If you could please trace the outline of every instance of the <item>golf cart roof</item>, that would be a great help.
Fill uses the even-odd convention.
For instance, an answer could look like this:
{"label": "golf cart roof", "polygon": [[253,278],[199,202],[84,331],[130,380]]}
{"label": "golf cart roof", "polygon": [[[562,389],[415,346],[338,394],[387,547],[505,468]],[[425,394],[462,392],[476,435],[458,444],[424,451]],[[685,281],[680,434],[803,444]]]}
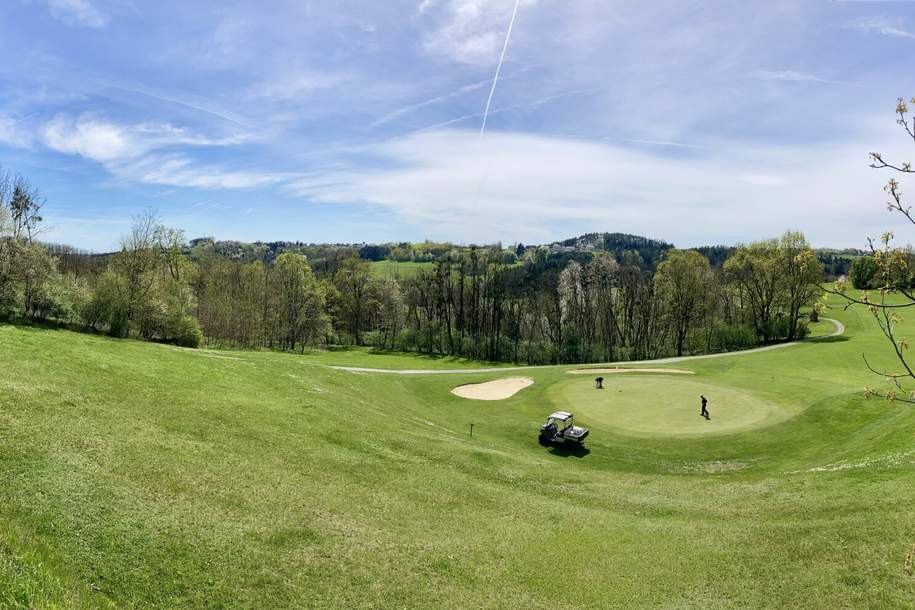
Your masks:
{"label": "golf cart roof", "polygon": [[566,421],[572,418],[573,416],[572,414],[567,412],[557,411],[548,416],[548,419],[554,419],[562,421]]}

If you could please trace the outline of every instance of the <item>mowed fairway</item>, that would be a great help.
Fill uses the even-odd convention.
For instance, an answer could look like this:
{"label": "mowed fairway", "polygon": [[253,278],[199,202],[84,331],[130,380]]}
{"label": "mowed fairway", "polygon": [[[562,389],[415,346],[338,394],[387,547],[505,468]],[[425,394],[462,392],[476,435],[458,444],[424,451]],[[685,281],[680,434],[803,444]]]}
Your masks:
{"label": "mowed fairway", "polygon": [[[565,404],[580,417],[603,428],[640,436],[694,436],[735,432],[773,424],[791,417],[797,411],[781,404],[764,400],[746,392],[727,387],[664,375],[626,373],[606,377],[602,390],[596,389],[591,379],[576,379],[554,385],[549,394],[554,403]],[[708,420],[700,416],[700,394],[710,400],[709,407],[711,416]]]}
{"label": "mowed fairway", "polygon": [[[0,607],[257,608],[912,608],[915,581],[903,568],[915,540],[915,409],[862,398],[862,387],[882,382],[865,371],[860,354],[867,353],[876,367],[893,365],[883,339],[865,311],[832,311],[847,327],[846,334],[777,350],[671,363],[696,375],[630,374],[605,375],[606,391],[594,390],[589,376],[569,376],[567,367],[534,368],[525,371],[388,376],[331,369],[326,364],[397,368],[462,368],[470,363],[350,352],[312,355],[195,350],[0,324]],[[587,453],[565,454],[537,445],[537,428],[554,409],[572,410],[579,424],[591,428]],[[451,394],[452,387],[510,377],[530,377],[535,383],[503,401],[468,400]],[[710,397],[711,422],[700,419],[697,392]]]}

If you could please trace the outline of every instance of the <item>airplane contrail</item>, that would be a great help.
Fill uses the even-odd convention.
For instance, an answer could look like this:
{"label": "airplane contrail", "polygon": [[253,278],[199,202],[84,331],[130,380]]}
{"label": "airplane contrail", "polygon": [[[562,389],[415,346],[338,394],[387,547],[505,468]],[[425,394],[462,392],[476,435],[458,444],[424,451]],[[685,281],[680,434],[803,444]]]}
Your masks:
{"label": "airplane contrail", "polygon": [[[592,92],[594,89],[577,89],[527,102],[519,103],[489,110],[489,115],[503,113],[515,110],[540,106],[555,100],[561,99],[569,96]],[[465,121],[482,117],[483,113],[475,113],[458,117],[442,122],[415,130],[405,135],[412,135],[445,127]]]}
{"label": "airplane contrail", "polygon": [[497,67],[483,115],[483,118],[480,133],[481,137],[484,134],[491,104],[498,81],[501,70],[506,54],[509,43],[512,30],[521,0],[516,0],[514,6],[500,58]]}

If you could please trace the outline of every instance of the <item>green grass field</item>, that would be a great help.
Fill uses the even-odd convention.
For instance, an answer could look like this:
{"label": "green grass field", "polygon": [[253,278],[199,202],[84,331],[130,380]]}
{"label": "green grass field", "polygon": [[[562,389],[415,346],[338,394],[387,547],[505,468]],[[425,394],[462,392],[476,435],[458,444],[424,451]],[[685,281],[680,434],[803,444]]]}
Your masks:
{"label": "green grass field", "polygon": [[434,263],[430,262],[400,262],[389,260],[371,262],[371,272],[373,276],[383,279],[394,278],[408,278],[416,275],[422,270],[434,270]]}
{"label": "green grass field", "polygon": [[[769,425],[788,419],[798,412],[778,403],[763,400],[749,393],[730,388],[725,384],[714,384],[671,376],[655,375],[650,378],[633,375],[615,375],[606,377],[602,391],[596,391],[591,378],[578,378],[552,385],[548,395],[554,403],[566,405],[591,425],[637,436],[664,437],[695,436],[736,432]],[[700,395],[710,398],[709,410],[713,416],[706,420],[700,416]]]}
{"label": "green grass field", "polygon": [[[915,580],[903,572],[906,555],[915,544],[915,409],[862,398],[862,387],[881,383],[863,369],[862,352],[878,366],[893,364],[885,344],[865,310],[829,313],[846,324],[846,334],[782,349],[676,363],[696,375],[615,375],[601,392],[588,376],[569,376],[566,367],[542,367],[523,372],[536,383],[504,402],[467,400],[449,394],[452,387],[519,373],[408,375],[352,373],[325,366],[462,369],[471,363],[352,351],[306,355],[192,350],[21,326],[0,327],[0,607],[466,608],[912,608]],[[537,445],[537,429],[550,410],[575,411],[579,424],[592,428],[587,452],[566,455]],[[698,392],[710,398],[711,421],[698,417]]]}

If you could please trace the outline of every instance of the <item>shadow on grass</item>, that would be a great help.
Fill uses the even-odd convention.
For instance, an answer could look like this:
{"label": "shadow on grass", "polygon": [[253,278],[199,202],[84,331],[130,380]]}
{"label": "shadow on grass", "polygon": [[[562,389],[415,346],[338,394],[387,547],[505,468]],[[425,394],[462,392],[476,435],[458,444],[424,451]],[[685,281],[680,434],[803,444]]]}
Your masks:
{"label": "shadow on grass", "polygon": [[568,458],[568,457],[583,458],[590,454],[590,449],[584,446],[581,446],[573,448],[560,446],[549,447],[548,452],[552,455],[559,457]]}
{"label": "shadow on grass", "polygon": [[61,330],[95,335],[100,334],[95,331],[86,327],[82,324],[51,320],[35,319],[18,316],[6,316],[0,318],[0,324],[4,324],[23,329],[44,330]]}
{"label": "shadow on grass", "polygon": [[848,341],[851,339],[847,336],[843,335],[833,336],[811,337],[806,340],[810,342],[821,343],[836,343]]}
{"label": "shadow on grass", "polygon": [[315,348],[306,349],[304,355],[319,355],[323,353],[357,353],[365,355],[382,357],[389,356],[395,356],[414,359],[418,362],[429,361],[435,361],[459,364],[469,364],[491,366],[524,366],[530,364],[507,361],[489,360],[442,353],[426,353],[414,351],[385,348],[367,345],[361,346],[337,344],[333,344]]}

